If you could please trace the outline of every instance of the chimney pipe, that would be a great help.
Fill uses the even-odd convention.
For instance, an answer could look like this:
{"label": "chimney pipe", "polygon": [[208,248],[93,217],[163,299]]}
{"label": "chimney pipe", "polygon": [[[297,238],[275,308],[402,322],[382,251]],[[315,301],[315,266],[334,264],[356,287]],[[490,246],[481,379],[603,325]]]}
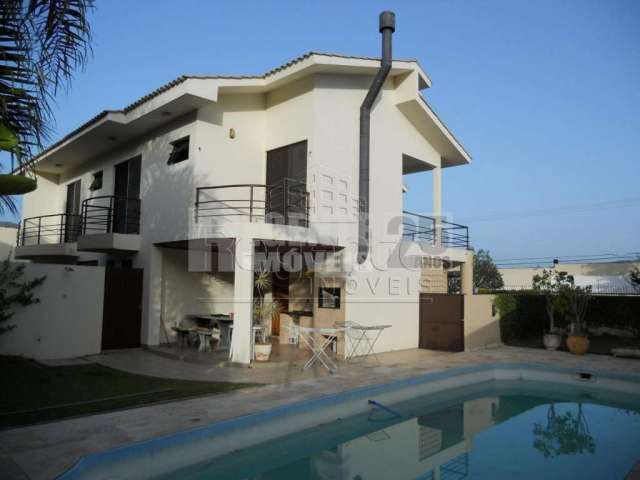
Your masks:
{"label": "chimney pipe", "polygon": [[379,21],[379,30],[382,35],[382,54],[380,67],[374,79],[360,108],[359,168],[359,213],[358,236],[358,263],[363,264],[368,257],[370,236],[369,227],[369,198],[370,144],[370,119],[371,109],[391,69],[392,63],[392,34],[395,30],[395,14],[390,11],[385,11],[380,14]]}

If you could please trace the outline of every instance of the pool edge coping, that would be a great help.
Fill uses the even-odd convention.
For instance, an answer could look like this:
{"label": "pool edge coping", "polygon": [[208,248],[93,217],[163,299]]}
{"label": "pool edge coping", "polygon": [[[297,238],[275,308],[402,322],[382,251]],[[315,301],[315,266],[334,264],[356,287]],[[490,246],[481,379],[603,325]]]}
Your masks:
{"label": "pool edge coping", "polygon": [[582,369],[539,363],[515,362],[489,362],[477,365],[446,368],[388,382],[362,386],[340,392],[323,395],[316,398],[288,403],[265,410],[220,420],[211,423],[157,436],[85,455],[81,457],[70,467],[55,477],[58,480],[71,480],[87,469],[109,460],[118,460],[157,449],[163,449],[175,445],[213,435],[219,435],[231,430],[245,428],[264,421],[273,420],[280,417],[300,414],[315,408],[328,407],[352,400],[357,400],[391,391],[449,378],[456,375],[477,373],[495,369],[514,370],[521,369],[569,374],[590,373],[603,378],[640,384],[640,373],[619,373],[595,369]]}

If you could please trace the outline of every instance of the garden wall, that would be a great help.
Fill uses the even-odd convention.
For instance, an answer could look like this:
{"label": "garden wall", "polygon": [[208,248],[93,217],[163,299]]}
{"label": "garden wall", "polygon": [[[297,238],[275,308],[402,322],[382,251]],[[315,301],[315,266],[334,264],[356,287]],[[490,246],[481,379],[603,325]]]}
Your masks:
{"label": "garden wall", "polygon": [[473,295],[465,295],[464,343],[466,351],[474,350],[496,346],[501,344],[500,320],[493,307],[495,295],[483,294],[475,294]]}
{"label": "garden wall", "polygon": [[25,269],[24,280],[46,275],[46,281],[35,290],[35,297],[40,298],[40,303],[24,307],[14,306],[15,315],[6,323],[16,325],[14,329],[0,336],[0,355],[17,355],[39,359],[66,358],[98,353],[101,349],[102,321],[105,271],[103,267],[73,265],[33,264],[27,263]]}

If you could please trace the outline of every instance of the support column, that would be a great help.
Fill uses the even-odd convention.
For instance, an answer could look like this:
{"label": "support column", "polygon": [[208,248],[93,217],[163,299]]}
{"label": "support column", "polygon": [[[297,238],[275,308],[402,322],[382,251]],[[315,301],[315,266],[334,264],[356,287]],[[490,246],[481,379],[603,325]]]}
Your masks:
{"label": "support column", "polygon": [[463,295],[463,300],[464,336],[464,348],[467,352],[469,342],[467,340],[472,333],[473,318],[472,318],[475,312],[471,309],[469,307],[472,301],[473,291],[473,268],[474,252],[468,249],[465,253],[465,260],[461,267],[461,292]]}
{"label": "support column", "polygon": [[233,313],[234,317],[230,357],[232,362],[250,365],[252,358],[252,345],[253,299],[254,265],[255,261],[254,254],[254,244],[253,239],[246,239],[236,238],[235,245],[234,301]]}
{"label": "support column", "polygon": [[435,228],[434,243],[436,246],[440,246],[441,230],[441,226],[440,222],[442,214],[441,194],[442,184],[442,171],[440,166],[437,167],[432,170],[432,200],[433,210],[432,214],[435,219],[435,223],[434,228]]}
{"label": "support column", "polygon": [[465,261],[461,267],[461,293],[467,295],[473,295],[473,264],[474,252],[468,249],[465,253]]}
{"label": "support column", "polygon": [[169,341],[165,333],[162,323],[164,319],[162,317],[162,302],[163,262],[162,250],[158,247],[152,244],[148,244],[144,250],[147,254],[138,259],[137,268],[143,268],[142,320],[141,331],[141,343],[144,345],[156,345]]}

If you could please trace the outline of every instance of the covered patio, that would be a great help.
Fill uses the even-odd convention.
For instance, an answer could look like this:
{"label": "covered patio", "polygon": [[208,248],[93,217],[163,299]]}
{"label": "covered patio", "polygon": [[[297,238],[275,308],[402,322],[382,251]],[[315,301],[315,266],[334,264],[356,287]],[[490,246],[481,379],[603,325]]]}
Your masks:
{"label": "covered patio", "polygon": [[[339,325],[345,322],[344,281],[335,275],[323,275],[324,261],[341,248],[297,242],[254,240],[246,242],[236,238],[177,242],[158,245],[162,259],[160,290],[161,316],[160,344],[151,348],[159,354],[185,360],[212,365],[254,364],[262,366],[265,359],[261,352],[268,349],[268,365],[299,364],[302,369],[313,353],[308,346],[315,341],[324,342],[327,329],[336,329],[335,333],[322,349],[323,363],[335,362],[344,358],[348,341]],[[314,329],[322,329],[316,336]]]}

